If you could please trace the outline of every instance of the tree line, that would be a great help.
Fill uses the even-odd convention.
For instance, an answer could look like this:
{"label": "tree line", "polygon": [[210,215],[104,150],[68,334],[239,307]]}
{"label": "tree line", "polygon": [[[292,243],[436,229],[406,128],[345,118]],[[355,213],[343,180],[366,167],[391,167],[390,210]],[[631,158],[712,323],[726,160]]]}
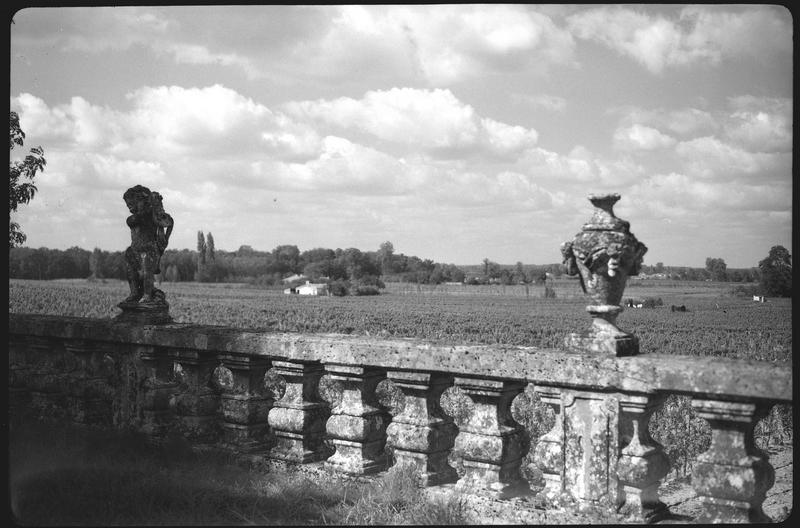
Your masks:
{"label": "tree line", "polygon": [[[280,245],[269,251],[259,251],[246,244],[231,252],[216,249],[213,234],[199,231],[197,250],[169,249],[163,255],[158,280],[173,282],[242,282],[266,286],[281,285],[287,276],[297,275],[313,282],[326,282],[350,289],[382,288],[385,282],[405,282],[423,284],[438,284],[448,282],[475,284],[543,284],[548,276],[560,277],[564,270],[560,264],[536,265],[501,265],[487,258],[480,265],[456,266],[395,252],[391,242],[384,242],[376,251],[363,251],[356,248],[339,249],[318,248],[302,251],[295,245]],[[89,251],[75,246],[65,250],[42,248],[15,247],[9,249],[9,278],[41,280],[68,278],[115,279],[126,280],[124,252],[96,249]],[[790,252],[781,246],[774,246],[757,267],[744,269],[728,269],[723,259],[708,257],[705,268],[665,266],[661,263],[642,266],[641,273],[676,280],[704,280],[758,284],[761,293],[770,296],[791,296],[792,265]]]}

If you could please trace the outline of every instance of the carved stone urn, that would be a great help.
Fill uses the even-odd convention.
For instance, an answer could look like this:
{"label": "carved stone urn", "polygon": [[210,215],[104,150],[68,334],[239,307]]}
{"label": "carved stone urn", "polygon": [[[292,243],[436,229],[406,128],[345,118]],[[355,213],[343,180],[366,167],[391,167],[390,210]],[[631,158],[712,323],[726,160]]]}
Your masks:
{"label": "carved stone urn", "polygon": [[593,319],[591,330],[580,334],[571,334],[566,339],[566,346],[571,349],[622,356],[638,355],[638,338],[619,329],[615,324],[617,317],[624,309],[620,305],[628,276],[638,275],[647,247],[636,239],[630,231],[630,223],[616,217],[612,207],[620,198],[619,193],[588,196],[595,209],[594,214],[572,241],[562,243],[561,250],[567,275],[578,275],[582,289],[589,297],[592,303],[586,307]]}

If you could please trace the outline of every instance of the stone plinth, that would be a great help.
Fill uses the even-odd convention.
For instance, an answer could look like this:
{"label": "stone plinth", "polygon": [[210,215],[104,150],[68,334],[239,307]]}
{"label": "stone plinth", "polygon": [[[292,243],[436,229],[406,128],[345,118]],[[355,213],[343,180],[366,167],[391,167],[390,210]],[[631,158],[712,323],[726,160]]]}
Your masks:
{"label": "stone plinth", "polygon": [[582,507],[588,507],[618,504],[620,499],[619,482],[615,471],[619,454],[618,426],[619,414],[619,403],[617,395],[588,391],[565,390],[562,394],[562,405],[564,436],[564,459],[563,488],[565,493]]}
{"label": "stone plinth", "polygon": [[173,320],[169,314],[169,304],[165,302],[154,302],[150,303],[142,302],[121,302],[117,306],[122,309],[121,313],[117,315],[114,319],[116,321],[141,325],[151,325],[171,323]]}

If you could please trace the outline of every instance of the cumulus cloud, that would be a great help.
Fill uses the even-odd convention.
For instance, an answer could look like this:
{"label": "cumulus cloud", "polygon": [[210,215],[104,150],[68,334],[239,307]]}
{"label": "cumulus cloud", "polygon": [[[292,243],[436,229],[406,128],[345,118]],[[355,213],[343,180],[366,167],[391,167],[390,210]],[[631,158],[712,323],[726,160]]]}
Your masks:
{"label": "cumulus cloud", "polygon": [[553,64],[574,64],[574,43],[570,34],[557,27],[548,16],[514,5],[438,5],[405,7],[385,11],[385,16],[397,20],[402,26],[414,50],[420,69],[433,85],[442,86],[489,71],[494,71],[525,67],[547,67]]}
{"label": "cumulus cloud", "polygon": [[613,7],[605,6],[573,14],[568,17],[568,26],[575,36],[581,39],[600,42],[612,49],[639,62],[652,73],[659,74],[666,68],[701,62],[716,64],[726,58],[748,55],[756,56],[765,51],[792,52],[792,27],[785,17],[780,17],[780,8],[772,9],[751,8],[735,9],[713,6],[690,6],[683,9],[677,20],[669,20],[659,15],[646,15],[635,9],[618,6]]}
{"label": "cumulus cloud", "polygon": [[780,98],[760,98],[749,96],[740,96],[730,100],[732,112],[726,122],[724,133],[731,141],[745,149],[757,152],[791,152],[793,143],[793,104],[791,100]]}
{"label": "cumulus cloud", "polygon": [[630,151],[643,150],[647,151],[672,147],[676,143],[675,139],[653,128],[637,124],[632,126],[623,128],[618,128],[614,133],[613,139],[615,148]]}
{"label": "cumulus cloud", "polygon": [[786,211],[791,209],[791,199],[790,184],[777,185],[769,184],[749,184],[732,186],[725,182],[702,181],[685,174],[670,173],[654,176],[634,186],[631,190],[632,196],[642,203],[647,205],[656,216],[678,218],[682,215],[692,214],[698,211],[718,210],[739,212],[750,211]]}
{"label": "cumulus cloud", "polygon": [[[243,28],[242,38],[264,42],[266,46],[241,45],[225,26],[215,27],[222,15],[218,6],[200,6],[166,9],[154,7],[72,8],[48,19],[49,32],[41,34],[63,50],[93,53],[109,50],[122,51],[137,46],[145,47],[180,64],[227,66],[241,70],[251,79],[287,76],[309,79],[321,77],[345,82],[354,75],[373,78],[420,79],[433,86],[445,86],[489,72],[529,70],[546,71],[552,65],[574,65],[574,42],[570,33],[557,26],[550,17],[520,5],[442,5],[378,6],[347,5],[318,7],[298,6],[248,6],[242,10],[250,15],[250,21],[242,18],[237,26]],[[264,21],[260,29],[252,25],[252,19]],[[272,18],[285,21],[284,27],[273,23]]]}
{"label": "cumulus cloud", "polygon": [[505,124],[492,119],[479,117],[471,106],[460,101],[447,89],[422,90],[409,88],[394,88],[387,91],[369,91],[359,100],[346,97],[330,100],[292,102],[285,106],[287,112],[297,119],[311,119],[333,128],[363,132],[383,141],[431,151],[446,151],[478,148],[499,155],[504,155],[519,152],[534,145],[539,137],[536,131],[519,126]]}
{"label": "cumulus cloud", "polygon": [[789,158],[782,155],[748,151],[725,142],[715,137],[703,137],[677,144],[676,151],[684,165],[688,174],[698,178],[729,180],[745,177],[773,178],[776,173],[781,174],[783,169],[787,169],[786,164]]}

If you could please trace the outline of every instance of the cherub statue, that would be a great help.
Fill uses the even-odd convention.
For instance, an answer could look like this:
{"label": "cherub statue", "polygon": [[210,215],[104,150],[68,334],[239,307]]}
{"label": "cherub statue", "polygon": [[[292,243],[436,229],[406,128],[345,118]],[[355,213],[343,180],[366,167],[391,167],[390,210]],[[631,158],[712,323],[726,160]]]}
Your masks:
{"label": "cherub statue", "polygon": [[141,300],[145,303],[165,303],[165,293],[154,286],[154,275],[160,274],[160,260],[167,246],[174,224],[172,217],[164,211],[161,195],[141,185],[137,185],[125,191],[123,198],[131,213],[126,221],[131,231],[131,244],[125,251],[125,257],[130,294],[122,303],[135,303]]}

